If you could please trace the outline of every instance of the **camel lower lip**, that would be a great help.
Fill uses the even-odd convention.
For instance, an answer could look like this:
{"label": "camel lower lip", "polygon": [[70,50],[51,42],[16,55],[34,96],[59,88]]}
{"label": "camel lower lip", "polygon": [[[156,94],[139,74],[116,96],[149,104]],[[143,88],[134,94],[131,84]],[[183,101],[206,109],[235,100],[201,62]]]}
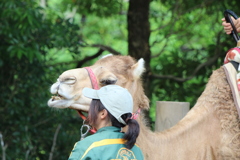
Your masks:
{"label": "camel lower lip", "polygon": [[69,106],[67,101],[60,98],[53,97],[55,98],[51,97],[53,98],[49,99],[48,104],[49,107],[58,108],[68,108],[68,106]]}

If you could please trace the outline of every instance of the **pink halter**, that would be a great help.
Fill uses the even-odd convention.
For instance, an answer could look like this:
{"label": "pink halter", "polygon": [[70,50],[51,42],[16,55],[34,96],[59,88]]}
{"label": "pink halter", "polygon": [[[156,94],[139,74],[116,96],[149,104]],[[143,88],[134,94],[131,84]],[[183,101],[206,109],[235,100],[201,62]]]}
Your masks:
{"label": "pink halter", "polygon": [[92,88],[98,90],[99,88],[96,77],[95,76],[91,68],[89,67],[84,67],[88,72],[88,74],[90,78],[92,84]]}
{"label": "pink halter", "polygon": [[[84,67],[87,71],[91,81],[92,87],[94,89],[98,90],[99,88],[96,77],[95,76],[91,68],[89,67]],[[82,112],[78,110],[78,113],[80,117],[84,120],[88,119],[83,115],[83,113]],[[96,133],[96,129],[94,128],[92,129],[90,129],[90,131],[92,134]]]}

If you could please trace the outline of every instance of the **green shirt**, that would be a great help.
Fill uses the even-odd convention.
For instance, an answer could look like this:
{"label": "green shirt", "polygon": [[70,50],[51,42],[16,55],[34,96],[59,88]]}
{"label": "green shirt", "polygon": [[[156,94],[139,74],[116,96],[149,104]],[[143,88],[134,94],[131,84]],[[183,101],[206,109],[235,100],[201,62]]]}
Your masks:
{"label": "green shirt", "polygon": [[94,134],[85,138],[85,139],[76,143],[70,155],[69,160],[124,160],[144,160],[143,155],[139,147],[135,145],[133,146],[131,150],[127,149],[124,144],[124,139],[122,139],[122,138],[124,134],[120,132],[120,128],[119,128],[111,126],[107,127],[104,127],[100,129]]}

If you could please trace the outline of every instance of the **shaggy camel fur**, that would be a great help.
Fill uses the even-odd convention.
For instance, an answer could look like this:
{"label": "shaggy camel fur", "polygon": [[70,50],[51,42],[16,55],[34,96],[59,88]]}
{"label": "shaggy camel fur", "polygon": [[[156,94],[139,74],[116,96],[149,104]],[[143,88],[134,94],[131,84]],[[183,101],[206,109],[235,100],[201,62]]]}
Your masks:
{"label": "shaggy camel fur", "polygon": [[[140,134],[137,140],[137,144],[141,147],[146,160],[227,160],[240,159],[240,125],[237,110],[234,104],[232,94],[222,67],[213,72],[205,89],[195,105],[183,119],[177,124],[168,130],[160,132],[152,132],[145,124],[143,114],[140,114],[137,120],[140,125]],[[149,108],[149,102],[147,97],[145,96],[141,80],[141,76],[144,70],[144,62],[141,58],[137,63],[132,57],[126,56],[108,56],[108,57],[98,60],[94,65],[90,66],[96,77],[100,87],[114,83],[128,89],[134,98],[134,111],[136,111],[140,108],[144,110]],[[51,98],[48,102],[49,107],[64,108],[72,108],[78,110],[88,111],[90,100],[83,96],[81,91],[85,87],[91,88],[91,83],[87,71],[83,68],[68,70],[61,75],[56,83],[51,86],[51,93],[56,95]]]}

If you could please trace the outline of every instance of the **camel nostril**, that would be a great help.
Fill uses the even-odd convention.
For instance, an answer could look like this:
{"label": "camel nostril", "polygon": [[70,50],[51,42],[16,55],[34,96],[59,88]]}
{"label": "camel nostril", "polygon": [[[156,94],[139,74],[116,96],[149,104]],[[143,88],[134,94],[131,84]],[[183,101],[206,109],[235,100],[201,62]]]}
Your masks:
{"label": "camel nostril", "polygon": [[57,81],[57,82],[53,84],[50,88],[51,95],[52,94],[57,94],[58,92],[60,83]]}

